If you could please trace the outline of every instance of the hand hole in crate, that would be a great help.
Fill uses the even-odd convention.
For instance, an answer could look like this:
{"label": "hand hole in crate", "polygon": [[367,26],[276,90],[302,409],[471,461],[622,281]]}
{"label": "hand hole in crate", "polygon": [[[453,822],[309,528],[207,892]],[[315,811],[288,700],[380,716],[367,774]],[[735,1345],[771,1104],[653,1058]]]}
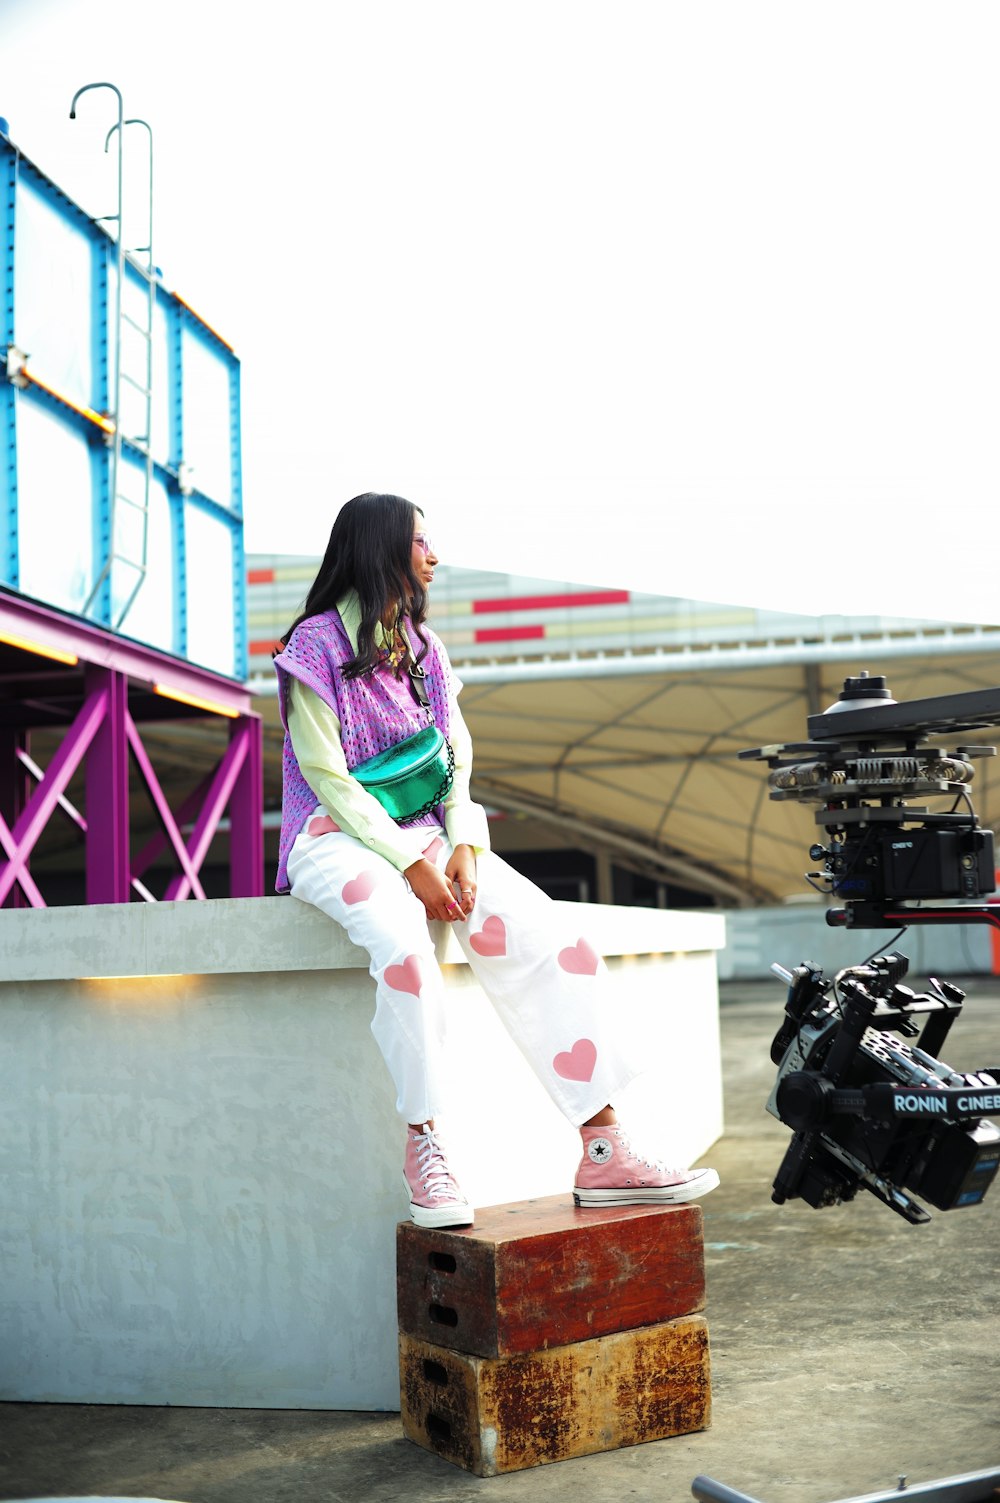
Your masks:
{"label": "hand hole in crate", "polygon": [[427,1432],[431,1439],[441,1442],[448,1442],[451,1437],[451,1427],[449,1423],[433,1413],[427,1417]]}

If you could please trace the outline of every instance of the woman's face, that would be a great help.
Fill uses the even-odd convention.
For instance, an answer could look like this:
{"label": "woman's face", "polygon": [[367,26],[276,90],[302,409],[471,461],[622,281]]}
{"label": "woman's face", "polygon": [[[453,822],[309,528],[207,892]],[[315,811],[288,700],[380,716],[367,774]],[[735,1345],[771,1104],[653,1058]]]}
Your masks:
{"label": "woman's face", "polygon": [[426,590],[433,581],[435,567],[438,561],[431,542],[424,517],[415,511],[412,551],[412,569]]}

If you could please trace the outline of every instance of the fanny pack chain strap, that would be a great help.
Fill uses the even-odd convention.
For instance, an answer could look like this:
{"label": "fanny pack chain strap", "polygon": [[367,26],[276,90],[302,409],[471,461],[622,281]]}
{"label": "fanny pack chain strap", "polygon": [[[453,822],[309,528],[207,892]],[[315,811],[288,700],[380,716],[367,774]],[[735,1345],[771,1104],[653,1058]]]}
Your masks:
{"label": "fanny pack chain strap", "polygon": [[403,826],[409,824],[436,809],[450,791],[454,777],[454,752],[449,741],[445,741],[447,764],[447,770],[438,787],[433,797],[412,815],[408,816],[406,820],[400,821]]}

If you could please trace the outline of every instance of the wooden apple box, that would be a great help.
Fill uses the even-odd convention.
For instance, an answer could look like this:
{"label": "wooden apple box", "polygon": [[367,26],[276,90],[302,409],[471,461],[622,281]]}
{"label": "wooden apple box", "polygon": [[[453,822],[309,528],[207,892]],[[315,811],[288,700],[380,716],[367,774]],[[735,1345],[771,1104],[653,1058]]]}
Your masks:
{"label": "wooden apple box", "polygon": [[397,1297],[399,1329],[409,1335],[470,1354],[491,1357],[538,1350],[690,1314],[704,1306],[705,1284],[701,1208],[694,1204],[671,1207],[639,1206],[585,1210],[576,1208],[567,1196],[556,1196],[478,1210],[475,1227],[457,1230],[432,1230],[405,1223],[397,1229]]}
{"label": "wooden apple box", "polygon": [[565,1195],[478,1210],[474,1228],[437,1231],[401,1223],[396,1234],[402,1425],[406,1436],[476,1475],[485,1476],[706,1428],[709,1422],[710,1392],[707,1322],[697,1316],[705,1295],[701,1208],[697,1205],[580,1209]]}
{"label": "wooden apple box", "polygon": [[708,1326],[702,1317],[692,1316],[562,1346],[490,1359],[453,1351],[400,1334],[401,1414],[405,1436],[477,1476],[489,1476],[705,1429],[710,1417]]}

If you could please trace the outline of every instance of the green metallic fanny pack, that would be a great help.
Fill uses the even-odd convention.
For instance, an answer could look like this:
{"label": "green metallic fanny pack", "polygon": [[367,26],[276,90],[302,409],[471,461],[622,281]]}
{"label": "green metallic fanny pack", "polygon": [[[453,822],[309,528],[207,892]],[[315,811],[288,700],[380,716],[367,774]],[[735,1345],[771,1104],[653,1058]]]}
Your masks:
{"label": "green metallic fanny pack", "polygon": [[351,775],[378,800],[395,821],[402,823],[413,820],[433,810],[447,797],[454,779],[454,753],[450,744],[436,725],[429,725],[392,747],[367,759],[351,770]]}

